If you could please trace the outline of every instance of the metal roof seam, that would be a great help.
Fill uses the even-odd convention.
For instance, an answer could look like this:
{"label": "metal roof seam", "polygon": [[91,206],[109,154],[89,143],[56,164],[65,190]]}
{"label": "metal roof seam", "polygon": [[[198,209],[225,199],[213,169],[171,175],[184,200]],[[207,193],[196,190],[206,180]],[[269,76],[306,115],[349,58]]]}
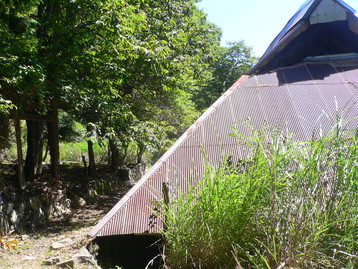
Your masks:
{"label": "metal roof seam", "polygon": [[[329,63],[336,72],[336,73],[341,79],[342,84],[347,91],[352,92],[353,96],[355,92],[351,91],[351,87],[347,86],[350,85],[355,85],[351,82],[347,81],[346,80],[338,70],[332,61],[329,62]],[[358,96],[358,91],[357,92],[357,98]],[[358,82],[358,77],[357,80]],[[358,90],[357,88],[356,89]],[[358,100],[357,101],[358,103]]]}
{"label": "metal roof seam", "polygon": [[[294,109],[297,115],[300,115],[298,111],[298,108],[296,103],[292,101],[295,99],[293,98],[292,93],[284,73],[282,75],[285,81],[285,87],[287,88],[290,99],[292,106]],[[305,127],[304,126],[303,122],[301,121],[300,117],[298,117],[298,121],[301,126],[301,130],[304,132],[306,137],[308,137],[307,131]]]}
{"label": "metal roof seam", "polygon": [[236,120],[235,114],[234,112],[232,100],[231,96],[228,97],[229,101],[230,110],[231,114],[232,120],[235,124]]}
{"label": "metal roof seam", "polygon": [[314,81],[315,82],[315,86],[316,86],[319,93],[324,105],[324,107],[320,107],[320,108],[322,111],[322,113],[325,113],[325,111],[328,111],[328,107],[329,107],[322,93],[321,89],[321,85],[319,85],[316,83],[316,79],[314,78],[307,65],[309,64],[306,63],[304,64],[308,72]]}
{"label": "metal roof seam", "polygon": [[258,91],[258,95],[259,103],[264,114],[265,119],[268,119],[268,116],[265,110],[265,108],[263,104],[261,93],[261,91]]}

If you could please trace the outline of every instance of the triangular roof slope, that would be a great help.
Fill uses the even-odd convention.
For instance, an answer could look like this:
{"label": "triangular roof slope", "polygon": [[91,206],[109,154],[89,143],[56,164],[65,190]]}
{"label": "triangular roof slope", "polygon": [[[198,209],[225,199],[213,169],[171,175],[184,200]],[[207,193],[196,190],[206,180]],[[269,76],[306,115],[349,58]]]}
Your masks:
{"label": "triangular roof slope", "polygon": [[[336,107],[342,109],[345,117],[350,118],[357,116],[358,92],[358,54],[350,52],[349,54],[340,55],[332,54],[316,57],[318,55],[306,55],[311,57],[303,59],[289,67],[279,65],[265,72],[258,72],[269,67],[270,61],[266,62],[265,58],[259,62],[258,67],[252,71],[250,75],[244,75],[195,122],[128,193],[124,196],[89,234],[94,237],[100,237],[125,234],[136,234],[159,233],[162,225],[152,201],[161,195],[163,184],[168,182],[170,190],[175,191],[178,187],[185,189],[190,181],[198,180],[203,174],[204,159],[202,153],[204,149],[207,162],[216,165],[226,160],[228,155],[236,159],[244,158],[246,154],[244,149],[238,147],[234,138],[230,136],[234,124],[240,132],[249,133],[246,122],[249,118],[254,127],[259,128],[266,122],[271,126],[280,125],[288,131],[293,132],[299,140],[310,139],[315,128],[326,130],[330,129],[335,123]],[[321,1],[310,1],[303,8],[284,33],[290,33],[295,26],[302,18],[311,16],[323,2],[338,4],[348,15],[353,12],[342,1],[328,0]],[[280,43],[285,42],[286,38],[279,35],[264,56],[279,55],[281,47]],[[346,21],[353,19],[347,26],[358,24],[357,16],[352,18],[348,16]],[[353,41],[357,42],[358,32],[352,31]],[[358,127],[358,121],[351,121],[351,127]],[[344,46],[351,42],[343,39]],[[328,32],[334,36],[337,31]],[[288,43],[295,43],[294,38]]]}
{"label": "triangular roof slope", "polygon": [[303,4],[292,18],[288,22],[281,32],[277,36],[270,45],[260,60],[250,72],[252,74],[264,73],[279,67],[290,66],[298,63],[308,56],[314,56],[349,53],[358,53],[358,26],[357,19],[354,14],[356,11],[341,0],[310,0]]}

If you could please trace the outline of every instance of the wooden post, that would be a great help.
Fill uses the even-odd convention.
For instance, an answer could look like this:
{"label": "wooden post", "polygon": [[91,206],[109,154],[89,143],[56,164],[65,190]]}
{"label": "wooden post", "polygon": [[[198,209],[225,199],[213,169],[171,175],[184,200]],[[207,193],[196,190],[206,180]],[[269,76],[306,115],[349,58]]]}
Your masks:
{"label": "wooden post", "polygon": [[[169,209],[169,207],[168,209],[170,201],[169,194],[169,186],[168,182],[163,182],[162,185],[162,189],[164,200],[165,207],[165,211],[168,211]],[[163,225],[163,229],[166,230],[167,224],[167,217],[165,216]],[[164,213],[167,214],[167,212]]]}
{"label": "wooden post", "polygon": [[84,155],[82,155],[82,159],[84,166],[84,176],[87,177],[88,173],[87,164],[86,160],[86,156]]}

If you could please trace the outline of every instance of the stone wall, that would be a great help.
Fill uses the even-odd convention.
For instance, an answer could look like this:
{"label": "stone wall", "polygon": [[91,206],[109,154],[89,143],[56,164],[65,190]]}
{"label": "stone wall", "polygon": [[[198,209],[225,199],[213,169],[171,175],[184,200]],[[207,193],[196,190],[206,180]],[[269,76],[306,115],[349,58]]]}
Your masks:
{"label": "stone wall", "polygon": [[85,199],[89,197],[94,197],[100,194],[105,194],[111,191],[121,188],[124,186],[133,184],[143,176],[145,172],[145,164],[139,164],[121,168],[115,176],[108,176],[102,179],[94,179],[87,182],[82,182],[79,186],[74,182],[68,182],[66,186],[62,185],[58,187],[51,186],[46,182],[40,182],[28,184],[26,190],[20,194],[10,190],[5,196],[4,187],[8,184],[3,183],[4,186],[0,188],[0,234],[15,230],[18,233],[35,229],[41,225],[45,224],[54,218],[61,218],[71,213],[71,208],[82,208],[86,203]]}
{"label": "stone wall", "polygon": [[127,166],[120,167],[117,172],[117,176],[119,180],[126,181],[128,180],[134,182],[138,181],[145,173],[146,169],[146,164],[144,163],[138,163],[140,164],[136,164]]}
{"label": "stone wall", "polygon": [[66,196],[63,190],[49,190],[30,195],[24,194],[8,202],[2,196],[0,200],[0,230],[4,233],[14,230],[20,234],[22,231],[36,228],[39,224],[43,224],[55,217],[61,217],[70,212],[71,201]]}

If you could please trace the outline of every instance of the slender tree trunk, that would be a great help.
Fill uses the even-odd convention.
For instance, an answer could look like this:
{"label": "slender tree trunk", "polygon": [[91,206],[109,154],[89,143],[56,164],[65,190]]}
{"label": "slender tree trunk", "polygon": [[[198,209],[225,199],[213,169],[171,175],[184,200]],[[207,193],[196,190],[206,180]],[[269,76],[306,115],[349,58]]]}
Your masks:
{"label": "slender tree trunk", "polygon": [[36,161],[35,156],[36,132],[35,123],[36,122],[27,120],[26,122],[27,128],[27,149],[26,153],[25,166],[24,171],[25,169],[25,175],[28,180],[33,178],[35,174],[36,164],[35,166]]}
{"label": "slender tree trunk", "polygon": [[95,175],[96,171],[95,158],[93,148],[93,142],[90,140],[87,141],[88,147],[88,151],[89,163],[88,170],[89,176],[91,176]]}
{"label": "slender tree trunk", "polygon": [[27,179],[31,179],[38,175],[42,172],[42,162],[43,140],[43,122],[27,120],[27,149],[25,165],[25,174]]}
{"label": "slender tree trunk", "polygon": [[37,161],[36,172],[35,170],[36,175],[41,175],[42,173],[42,161],[43,155],[44,137],[44,123],[42,122],[38,122],[40,123],[37,127],[37,132],[39,135],[39,139],[37,144],[38,148],[37,153]]}
{"label": "slender tree trunk", "polygon": [[[50,36],[49,30],[54,19],[56,13],[60,7],[60,3],[56,3],[59,1],[40,1],[37,12],[39,21],[39,26],[37,30],[37,37],[43,42],[39,45],[41,49],[39,49],[39,55],[47,59],[52,53],[50,48],[49,50],[49,45],[54,44],[52,40],[47,36]],[[55,120],[47,122],[48,138],[48,142],[51,166],[50,167],[51,176],[54,181],[59,179],[60,152],[59,149],[59,138],[58,115],[58,97],[54,97],[51,101],[49,110],[49,116]],[[45,69],[49,71],[46,79],[46,83],[48,87],[53,87],[53,85],[56,85],[54,77],[58,70],[56,64],[52,63],[46,63]],[[52,22],[50,23],[41,23],[43,22]]]}
{"label": "slender tree trunk", "polygon": [[17,116],[14,121],[15,130],[16,142],[17,147],[18,163],[18,183],[21,190],[25,189],[25,183],[24,166],[22,149],[21,132],[21,125],[20,120]]}
{"label": "slender tree trunk", "polygon": [[50,170],[53,181],[59,179],[59,167],[60,161],[59,142],[59,138],[58,117],[58,111],[57,107],[53,104],[52,115],[53,120],[48,122],[47,121],[48,134],[48,138],[50,157],[50,161],[51,163]]}
{"label": "slender tree trunk", "polygon": [[4,114],[0,112],[0,150],[2,149],[6,149],[9,145],[9,118]]}
{"label": "slender tree trunk", "polygon": [[124,151],[122,155],[121,157],[120,155],[120,165],[126,164],[125,163],[125,161],[127,157],[128,152],[129,144],[128,144],[124,146]]}
{"label": "slender tree trunk", "polygon": [[142,158],[145,151],[145,147],[144,144],[140,144],[138,145],[137,158],[137,164],[143,163],[142,162]]}
{"label": "slender tree trunk", "polygon": [[47,143],[45,151],[45,153],[42,160],[45,161],[47,157],[49,150],[49,143]]}
{"label": "slender tree trunk", "polygon": [[109,166],[111,163],[111,158],[112,154],[111,153],[111,149],[110,144],[107,145],[108,156],[107,157],[108,159],[107,162]]}

